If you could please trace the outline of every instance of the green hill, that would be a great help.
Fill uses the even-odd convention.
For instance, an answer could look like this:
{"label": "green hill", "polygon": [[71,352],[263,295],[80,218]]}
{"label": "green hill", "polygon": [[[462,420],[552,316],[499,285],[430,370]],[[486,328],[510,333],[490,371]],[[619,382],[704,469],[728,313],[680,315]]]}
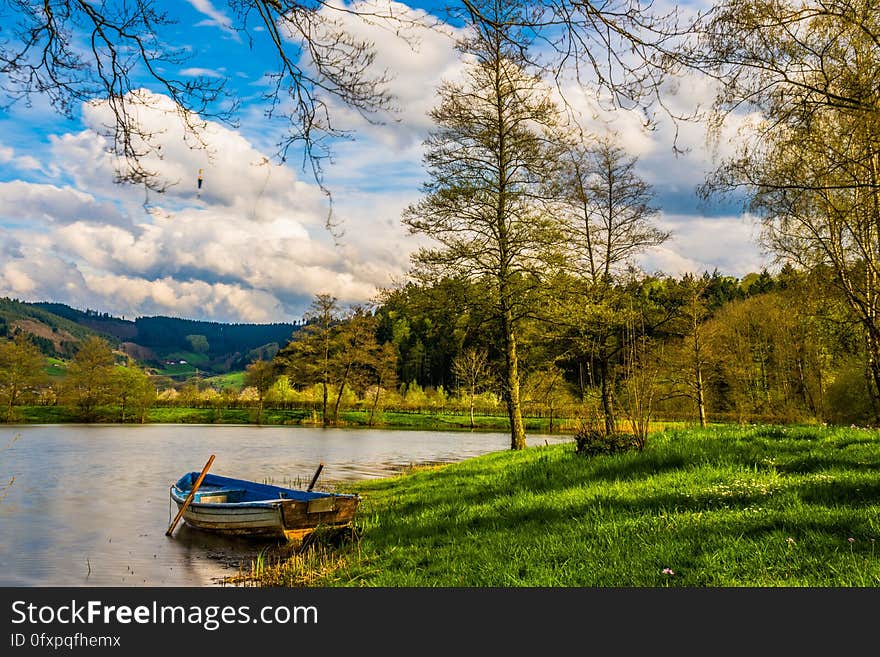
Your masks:
{"label": "green hill", "polygon": [[47,356],[69,358],[76,350],[79,343],[90,335],[98,335],[143,364],[175,378],[185,378],[195,373],[221,374],[243,370],[247,364],[258,358],[270,358],[287,342],[299,326],[291,323],[254,324],[209,322],[162,316],[144,317],[128,320],[90,309],[80,310],[61,303],[49,302],[31,303],[5,298],[0,300],[0,337],[20,330],[29,333]]}
{"label": "green hill", "polygon": [[6,298],[0,298],[0,336],[8,336],[19,330],[29,334],[46,356],[70,357],[76,350],[80,342],[96,332],[88,327],[37,305]]}

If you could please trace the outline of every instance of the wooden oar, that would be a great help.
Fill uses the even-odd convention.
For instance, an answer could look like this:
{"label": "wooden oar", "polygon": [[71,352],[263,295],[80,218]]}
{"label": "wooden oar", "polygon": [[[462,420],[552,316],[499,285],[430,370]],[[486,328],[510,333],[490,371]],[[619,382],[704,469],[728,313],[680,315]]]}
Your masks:
{"label": "wooden oar", "polygon": [[324,466],[324,462],[320,462],[318,467],[312,478],[312,479],[306,491],[311,491],[315,485],[318,478]]}
{"label": "wooden oar", "polygon": [[178,523],[184,512],[192,500],[196,492],[200,486],[216,456],[212,454],[198,477],[186,499],[172,522],[166,532],[166,536],[171,536],[177,523]]}

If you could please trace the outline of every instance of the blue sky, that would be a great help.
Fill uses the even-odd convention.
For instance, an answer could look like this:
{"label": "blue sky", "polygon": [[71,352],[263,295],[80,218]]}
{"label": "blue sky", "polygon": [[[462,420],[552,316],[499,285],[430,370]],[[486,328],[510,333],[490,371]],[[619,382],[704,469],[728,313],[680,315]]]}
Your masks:
{"label": "blue sky", "polygon": [[[164,37],[171,43],[190,49],[193,58],[181,65],[181,74],[225,76],[243,102],[237,128],[210,122],[204,136],[211,155],[185,144],[182,129],[161,110],[173,111],[173,104],[147,83],[156,112],[143,114],[144,123],[161,132],[163,159],[152,163],[174,184],[162,195],[113,182],[114,166],[98,133],[107,116],[100,106],[79,108],[73,121],[59,116],[39,97],[0,113],[0,295],[31,301],[50,300],[127,317],[162,314],[229,322],[272,322],[299,319],[314,294],[328,292],[347,302],[366,302],[380,289],[403,279],[417,242],[399,223],[402,209],[417,199],[423,178],[421,144],[431,126],[427,116],[438,83],[461,70],[450,38],[435,30],[421,32],[418,51],[391,33],[347,19],[355,33],[376,43],[376,63],[394,76],[390,88],[401,111],[383,125],[370,125],[343,107],[334,107],[338,126],[353,129],[354,139],[334,144],[334,163],[326,167],[326,185],[334,192],[335,212],[345,231],[337,241],[325,230],[326,201],[297,156],[282,164],[275,158],[279,127],[264,119],[259,96],[269,69],[258,31],[252,45],[228,28],[228,10],[222,0],[189,0],[165,4],[180,20]],[[640,158],[639,171],[655,188],[663,226],[674,233],[670,242],[640,258],[644,269],[675,274],[714,269],[739,277],[766,264],[755,242],[753,223],[730,206],[700,207],[693,192],[713,163],[702,125],[681,126],[680,141],[692,150],[687,156],[674,156],[669,121],[646,133],[634,113],[620,112],[594,117],[587,92],[567,90],[592,131],[614,130],[630,152]],[[712,99],[709,82],[688,78],[666,101],[683,110]],[[204,170],[201,193],[195,187],[199,168]],[[394,3],[398,13],[415,7]]]}

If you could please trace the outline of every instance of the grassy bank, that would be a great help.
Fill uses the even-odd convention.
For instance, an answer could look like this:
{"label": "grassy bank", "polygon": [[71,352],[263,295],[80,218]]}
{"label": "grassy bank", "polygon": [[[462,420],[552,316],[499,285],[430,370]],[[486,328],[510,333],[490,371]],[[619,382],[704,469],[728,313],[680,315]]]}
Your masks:
{"label": "grassy bank", "polygon": [[359,482],[354,488],[364,496],[358,520],[359,539],[331,552],[308,552],[277,564],[261,562],[258,581],[264,584],[324,586],[553,586],[681,586],[704,587],[741,586],[880,586],[880,555],[875,540],[880,537],[880,434],[871,430],[756,426],[666,431],[654,435],[644,452],[588,458],[576,455],[571,444],[535,447],[518,452],[499,452],[458,463],[382,480]]}
{"label": "grassy bank", "polygon": [[[145,423],[210,424],[253,424],[295,426],[321,426],[321,414],[311,409],[266,409],[260,414],[256,408],[200,408],[169,406],[157,406],[148,410],[144,419]],[[374,416],[371,424],[369,410],[342,410],[336,426],[346,428],[383,428],[425,430],[471,430],[469,413],[450,411],[385,411]],[[74,410],[59,406],[44,406],[16,407],[15,422],[44,424],[67,423],[85,421]],[[526,416],[522,419],[528,433],[573,433],[578,425],[577,419],[569,418],[554,418]],[[508,432],[510,424],[506,415],[476,415],[474,430]],[[122,421],[119,408],[101,408],[96,411],[91,421],[102,423],[116,423]],[[656,429],[685,426],[685,422],[655,422]],[[126,423],[137,423],[140,419],[129,411],[126,416]]]}

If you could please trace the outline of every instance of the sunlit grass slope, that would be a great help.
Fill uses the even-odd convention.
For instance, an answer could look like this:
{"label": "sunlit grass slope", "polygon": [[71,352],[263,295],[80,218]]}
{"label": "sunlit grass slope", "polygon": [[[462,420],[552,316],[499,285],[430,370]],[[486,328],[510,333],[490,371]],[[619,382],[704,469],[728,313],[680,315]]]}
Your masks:
{"label": "sunlit grass slope", "polygon": [[[880,536],[880,433],[861,429],[757,426],[667,431],[653,435],[644,452],[588,458],[575,454],[572,444],[536,447],[517,452],[503,451],[442,467],[418,470],[403,476],[357,483],[363,499],[359,520],[360,541],[347,546],[343,563],[316,583],[322,586],[624,586],[880,586],[880,554],[874,541]],[[272,578],[285,584],[283,571]]]}

